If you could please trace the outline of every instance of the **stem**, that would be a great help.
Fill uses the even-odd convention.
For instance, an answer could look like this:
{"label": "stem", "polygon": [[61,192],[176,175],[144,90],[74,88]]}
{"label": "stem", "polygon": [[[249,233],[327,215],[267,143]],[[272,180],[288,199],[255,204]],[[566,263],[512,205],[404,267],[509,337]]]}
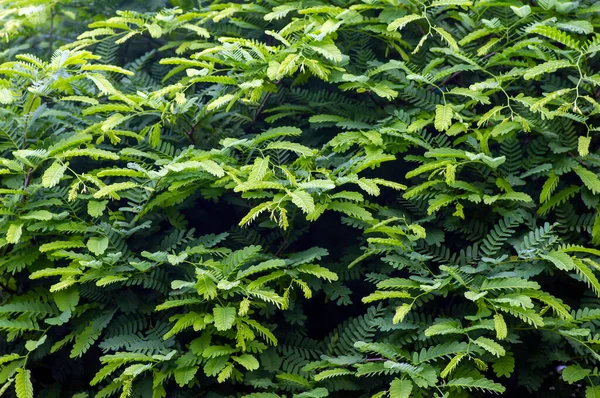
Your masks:
{"label": "stem", "polygon": [[[33,168],[29,168],[29,169],[26,175],[25,174],[25,178],[23,186],[23,190],[26,190],[28,187],[31,181],[31,176],[33,172]],[[21,198],[21,202],[22,204],[25,200],[26,196],[24,195],[23,194]]]}
{"label": "stem", "polygon": [[[246,127],[245,132],[249,132],[252,127],[253,127],[264,108],[266,104],[266,103],[272,94],[272,92],[269,92],[265,97],[257,110],[253,119],[250,124]],[[280,85],[281,80],[278,81],[274,83],[277,85]]]}
{"label": "stem", "polygon": [[196,127],[198,123],[198,122],[191,124],[186,120],[184,118],[185,123],[188,124],[189,128],[189,130],[184,130],[184,133],[188,138],[192,144],[195,144],[195,140],[193,136]]}

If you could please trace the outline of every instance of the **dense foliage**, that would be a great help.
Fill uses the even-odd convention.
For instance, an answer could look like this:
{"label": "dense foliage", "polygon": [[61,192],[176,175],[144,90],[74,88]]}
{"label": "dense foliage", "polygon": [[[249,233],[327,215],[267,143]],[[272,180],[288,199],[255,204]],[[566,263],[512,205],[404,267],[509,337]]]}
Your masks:
{"label": "dense foliage", "polygon": [[600,111],[600,6],[595,1],[437,0],[223,1],[0,0],[0,235],[0,395],[12,397],[298,397],[478,397],[496,393],[512,396],[600,397],[600,280],[600,164],[598,115]]}

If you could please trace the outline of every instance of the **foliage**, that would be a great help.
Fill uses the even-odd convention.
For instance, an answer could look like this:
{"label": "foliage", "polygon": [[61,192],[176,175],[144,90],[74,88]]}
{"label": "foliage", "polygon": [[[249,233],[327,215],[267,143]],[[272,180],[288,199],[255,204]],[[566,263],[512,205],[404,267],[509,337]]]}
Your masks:
{"label": "foliage", "polygon": [[423,2],[370,0],[219,2],[0,0],[0,36],[8,40],[0,50],[0,395],[23,397],[350,397],[476,397],[490,394],[599,396],[600,295],[600,158],[598,146],[600,9],[592,0],[495,1],[435,0]]}

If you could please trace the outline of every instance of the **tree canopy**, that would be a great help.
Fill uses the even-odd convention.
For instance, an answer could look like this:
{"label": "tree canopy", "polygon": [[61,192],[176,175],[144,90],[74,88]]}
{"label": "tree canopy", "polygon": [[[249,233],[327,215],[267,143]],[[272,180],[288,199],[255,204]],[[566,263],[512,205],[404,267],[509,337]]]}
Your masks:
{"label": "tree canopy", "polygon": [[600,397],[600,151],[600,57],[600,5],[591,0],[333,0],[279,1],[107,0],[0,0],[0,395],[21,398],[43,397],[374,398],[521,396]]}

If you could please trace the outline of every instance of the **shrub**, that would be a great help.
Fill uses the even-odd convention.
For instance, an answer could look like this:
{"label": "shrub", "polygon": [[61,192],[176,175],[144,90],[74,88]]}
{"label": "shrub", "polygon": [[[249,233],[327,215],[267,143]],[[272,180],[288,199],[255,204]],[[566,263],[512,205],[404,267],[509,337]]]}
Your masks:
{"label": "shrub", "polygon": [[598,66],[600,7],[593,1],[541,0],[537,2],[440,0],[422,2],[369,0],[220,2],[87,2],[85,9],[73,1],[0,1],[1,36],[10,39],[0,53],[0,284],[2,291],[0,310],[0,392],[19,397],[298,397],[473,397],[494,393],[518,396],[599,396],[600,260],[600,159],[597,140],[600,85]]}

